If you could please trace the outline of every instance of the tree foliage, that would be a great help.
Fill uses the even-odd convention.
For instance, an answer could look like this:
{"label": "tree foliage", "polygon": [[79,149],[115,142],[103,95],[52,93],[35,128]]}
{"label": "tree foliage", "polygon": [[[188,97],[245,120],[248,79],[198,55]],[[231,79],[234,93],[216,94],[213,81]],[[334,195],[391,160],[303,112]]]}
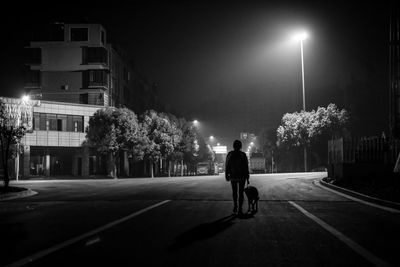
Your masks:
{"label": "tree foliage", "polygon": [[125,151],[131,154],[135,160],[144,160],[150,163],[150,168],[151,176],[154,177],[154,169],[155,165],[163,171],[166,165],[161,163],[165,160],[168,164],[168,173],[170,173],[171,165],[179,161],[183,171],[183,161],[194,162],[201,160],[212,158],[213,153],[206,145],[194,126],[183,118],[178,118],[172,114],[159,112],[152,110],[145,111],[138,119],[133,112],[127,109],[121,108],[106,108],[97,111],[89,122],[89,126],[87,130],[87,142],[89,146],[96,147],[97,151],[101,153],[113,156],[114,169],[116,167],[115,160],[119,155],[121,151]]}
{"label": "tree foliage", "polygon": [[308,112],[304,111],[284,114],[282,118],[281,123],[277,130],[278,143],[290,147],[309,146],[311,142],[312,142],[320,136],[324,134],[328,134],[332,136],[339,133],[339,132],[345,125],[348,122],[349,116],[347,111],[343,109],[339,110],[336,105],[331,103],[327,108],[323,107],[318,107],[318,109]]}
{"label": "tree foliage", "polygon": [[9,182],[10,178],[8,167],[8,160],[14,158],[20,152],[17,145],[19,145],[24,134],[25,136],[26,130],[25,126],[20,124],[17,118],[18,114],[14,114],[14,116],[7,111],[6,103],[2,100],[0,100],[0,137],[2,162],[4,173],[3,180],[5,189],[9,186]]}
{"label": "tree foliage", "polygon": [[99,109],[90,119],[86,137],[89,145],[96,148],[98,152],[111,155],[111,160],[112,166],[109,167],[109,175],[116,178],[116,162],[118,159],[120,152],[125,151],[132,153],[136,151],[138,153],[133,155],[139,159],[143,156],[136,147],[143,143],[143,136],[137,120],[135,113],[125,108],[118,108],[108,107],[103,109]]}

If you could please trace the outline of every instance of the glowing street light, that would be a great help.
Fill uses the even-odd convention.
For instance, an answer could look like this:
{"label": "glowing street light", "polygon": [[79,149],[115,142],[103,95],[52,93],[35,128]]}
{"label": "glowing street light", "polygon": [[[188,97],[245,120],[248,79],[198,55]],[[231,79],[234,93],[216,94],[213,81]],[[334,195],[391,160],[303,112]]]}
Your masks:
{"label": "glowing street light", "polygon": [[23,95],[21,99],[24,104],[26,104],[29,100],[30,102],[30,96],[28,95]]}
{"label": "glowing street light", "polygon": [[197,125],[198,124],[198,120],[194,119],[196,120],[193,120],[193,124]]}
{"label": "glowing street light", "polygon": [[212,141],[214,140],[214,136],[212,135],[208,138]]}

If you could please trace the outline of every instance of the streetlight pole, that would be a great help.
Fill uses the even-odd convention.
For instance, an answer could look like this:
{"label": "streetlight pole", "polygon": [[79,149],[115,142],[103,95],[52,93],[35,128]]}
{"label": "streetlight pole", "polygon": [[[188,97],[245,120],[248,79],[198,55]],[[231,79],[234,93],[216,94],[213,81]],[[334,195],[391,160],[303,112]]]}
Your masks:
{"label": "streetlight pole", "polygon": [[[306,111],[305,98],[305,87],[304,68],[304,52],[303,41],[307,39],[307,37],[308,37],[306,32],[303,32],[295,36],[295,39],[300,41],[301,62],[302,86],[303,107],[303,109],[304,113]],[[304,171],[307,172],[307,149],[305,144],[304,149]]]}
{"label": "streetlight pole", "polygon": [[[305,90],[304,67],[304,63],[303,40],[304,40],[303,37],[300,41],[301,51],[301,57],[302,75],[302,83],[303,101],[303,109],[304,113],[306,111],[305,98]],[[304,171],[307,172],[307,148],[305,144],[303,153],[304,155]]]}
{"label": "streetlight pole", "polygon": [[304,72],[304,59],[303,52],[304,54],[303,49],[303,40],[305,39],[301,39],[300,41],[301,51],[301,59],[302,75],[302,84],[303,100],[303,108],[304,112],[306,110],[305,103],[305,89]]}

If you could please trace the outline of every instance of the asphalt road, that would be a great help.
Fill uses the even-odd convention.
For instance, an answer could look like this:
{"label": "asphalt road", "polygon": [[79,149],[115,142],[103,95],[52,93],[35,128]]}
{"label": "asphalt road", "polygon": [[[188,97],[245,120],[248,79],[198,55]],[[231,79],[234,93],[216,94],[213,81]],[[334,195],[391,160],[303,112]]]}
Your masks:
{"label": "asphalt road", "polygon": [[241,218],[231,216],[232,206],[230,185],[220,176],[186,177],[140,179],[57,181],[43,181],[21,182],[16,185],[32,188],[40,194],[27,198],[0,202],[0,265],[6,266],[228,266],[400,266],[397,243],[400,239],[400,214],[356,202],[316,186],[312,181],[324,177],[327,173],[289,174],[256,175],[251,177],[251,184],[257,187],[261,196],[258,214]]}

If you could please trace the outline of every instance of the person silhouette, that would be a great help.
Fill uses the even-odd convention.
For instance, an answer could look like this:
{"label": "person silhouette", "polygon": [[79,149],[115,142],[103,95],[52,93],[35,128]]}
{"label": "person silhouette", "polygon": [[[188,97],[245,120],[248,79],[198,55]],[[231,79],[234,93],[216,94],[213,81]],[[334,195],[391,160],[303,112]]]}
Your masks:
{"label": "person silhouette", "polygon": [[[242,145],[241,141],[235,140],[233,143],[234,150],[229,152],[226,158],[226,163],[225,176],[226,180],[231,182],[232,191],[232,195],[234,204],[233,212],[234,214],[243,215],[242,209],[244,197],[244,189],[246,181],[249,183],[249,172],[247,155],[241,151]],[[239,206],[238,203],[238,197],[239,199]]]}

